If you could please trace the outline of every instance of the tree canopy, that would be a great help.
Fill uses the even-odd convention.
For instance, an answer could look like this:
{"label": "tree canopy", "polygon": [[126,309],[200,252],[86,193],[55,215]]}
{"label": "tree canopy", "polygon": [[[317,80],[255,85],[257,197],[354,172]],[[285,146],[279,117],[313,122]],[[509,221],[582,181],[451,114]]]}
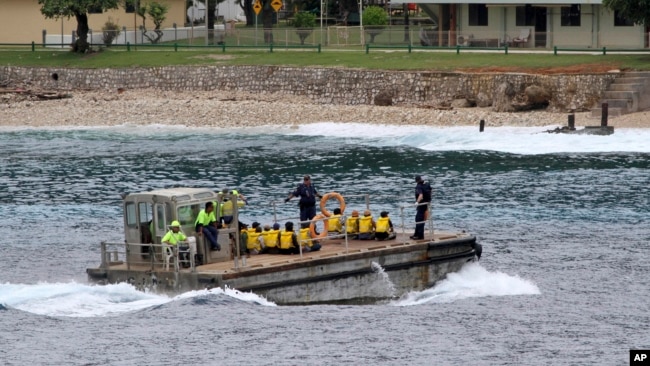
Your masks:
{"label": "tree canopy", "polygon": [[90,47],[87,38],[89,29],[88,22],[88,14],[91,10],[96,11],[103,11],[113,9],[117,9],[121,1],[119,0],[38,0],[39,5],[41,5],[41,12],[47,19],[54,19],[75,17],[77,21],[77,38],[73,46],[73,51],[84,53],[88,51]]}
{"label": "tree canopy", "polygon": [[619,15],[637,24],[642,24],[650,27],[650,0],[603,0],[603,4],[605,7],[618,12]]}

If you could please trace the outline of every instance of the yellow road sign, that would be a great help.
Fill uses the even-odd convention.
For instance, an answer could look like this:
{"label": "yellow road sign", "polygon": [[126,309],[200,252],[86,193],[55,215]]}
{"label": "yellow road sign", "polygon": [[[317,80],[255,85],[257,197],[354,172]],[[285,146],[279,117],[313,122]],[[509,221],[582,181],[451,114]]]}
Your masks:
{"label": "yellow road sign", "polygon": [[[259,15],[260,11],[261,11],[262,7],[260,0],[256,0],[254,4],[253,5],[253,9],[256,15]],[[277,1],[279,0],[275,0]]]}
{"label": "yellow road sign", "polygon": [[283,4],[282,1],[283,0],[272,0],[271,3],[271,7],[277,12],[281,9]]}

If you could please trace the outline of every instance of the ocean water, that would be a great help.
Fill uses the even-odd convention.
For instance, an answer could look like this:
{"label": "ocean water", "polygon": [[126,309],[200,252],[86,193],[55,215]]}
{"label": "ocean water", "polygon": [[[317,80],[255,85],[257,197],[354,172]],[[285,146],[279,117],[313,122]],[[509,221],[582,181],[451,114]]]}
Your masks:
{"label": "ocean water", "polygon": [[[650,320],[649,203],[650,130],[619,129],[611,136],[573,136],[540,133],[549,128],[491,128],[480,134],[475,128],[408,127],[324,123],[290,128],[268,126],[252,129],[204,129],[158,126],[122,126],[107,128],[0,129],[0,218],[5,230],[0,252],[0,363],[6,365],[450,365],[628,365],[629,349],[650,349]],[[413,175],[422,174],[434,186],[434,219],[437,230],[465,230],[476,235],[484,248],[482,261],[469,264],[429,289],[371,305],[278,306],[257,295],[226,288],[167,295],[139,292],[127,284],[97,286],[86,281],[85,269],[99,265],[99,241],[123,241],[120,193],[179,185],[238,188],[249,200],[243,220],[269,222],[274,200],[278,216],[296,216],[296,202],[280,203],[305,174],[310,174],[320,192],[335,191],[351,196],[369,193],[382,198],[372,207],[374,211],[413,201]],[[362,204],[351,200],[349,207]]]}

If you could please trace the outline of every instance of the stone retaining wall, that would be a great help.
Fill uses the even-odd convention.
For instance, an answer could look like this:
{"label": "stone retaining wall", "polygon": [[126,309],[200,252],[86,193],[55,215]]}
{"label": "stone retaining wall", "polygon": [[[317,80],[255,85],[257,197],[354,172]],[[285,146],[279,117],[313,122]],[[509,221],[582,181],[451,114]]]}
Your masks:
{"label": "stone retaining wall", "polygon": [[598,74],[544,75],[509,73],[452,73],[417,71],[391,71],[321,68],[301,68],[270,66],[180,66],[116,69],[33,68],[5,66],[0,68],[0,85],[20,85],[51,90],[113,90],[118,88],[135,89],[154,88],[164,90],[190,91],[204,90],[239,91],[257,93],[276,93],[304,96],[318,103],[329,104],[357,105],[386,103],[395,105],[410,104],[438,106],[447,105],[457,99],[465,99],[470,103],[484,107],[492,105],[498,111],[518,110],[511,105],[526,105],[528,100],[545,98],[549,109],[554,111],[587,110],[597,105],[603,93],[616,77],[616,73]]}

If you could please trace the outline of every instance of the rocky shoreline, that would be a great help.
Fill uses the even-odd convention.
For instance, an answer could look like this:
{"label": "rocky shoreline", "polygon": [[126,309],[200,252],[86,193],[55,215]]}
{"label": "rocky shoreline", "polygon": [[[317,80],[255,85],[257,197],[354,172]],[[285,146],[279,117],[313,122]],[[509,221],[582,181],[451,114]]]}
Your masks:
{"label": "rocky shoreline", "polygon": [[[0,127],[28,127],[32,128],[133,125],[168,125],[225,128],[276,125],[288,126],[320,122],[363,123],[397,125],[424,125],[444,127],[455,126],[478,126],[481,119],[486,120],[486,127],[505,126],[527,127],[536,126],[564,126],[567,122],[567,113],[556,113],[543,111],[521,112],[495,112],[490,108],[469,108],[437,109],[429,105],[405,105],[391,106],[318,104],[305,97],[276,93],[214,92],[210,91],[178,92],[150,89],[128,90],[119,89],[106,91],[74,91],[56,98],[43,100],[32,93],[3,92],[0,96]],[[650,112],[640,112],[609,119],[609,125],[619,128],[650,128]],[[576,127],[600,124],[600,118],[592,118],[590,112],[576,113]]]}

